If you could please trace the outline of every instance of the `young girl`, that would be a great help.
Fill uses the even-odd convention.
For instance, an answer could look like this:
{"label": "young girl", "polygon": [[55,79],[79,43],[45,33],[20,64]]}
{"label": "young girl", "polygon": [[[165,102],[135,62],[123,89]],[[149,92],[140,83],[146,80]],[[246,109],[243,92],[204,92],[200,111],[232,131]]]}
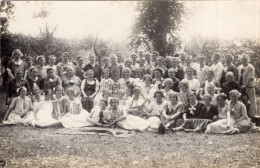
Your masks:
{"label": "young girl", "polygon": [[[19,96],[13,99],[11,104],[3,120],[3,123],[6,124],[16,124],[20,123],[25,124],[29,122],[30,120],[30,113],[32,112],[33,108],[31,99],[27,97],[26,96],[27,89],[23,86],[17,90]],[[7,121],[5,120],[8,119]]]}
{"label": "young girl", "polygon": [[68,98],[64,104],[65,108],[63,113],[61,114],[61,118],[59,119],[64,127],[67,128],[74,128],[88,126],[92,126],[93,124],[86,121],[86,119],[89,115],[89,114],[86,110],[82,109],[82,106],[80,100],[75,97],[76,93],[74,92],[76,91],[71,88],[70,87],[67,91],[67,94]]}
{"label": "young girl", "polygon": [[90,114],[89,117],[86,118],[86,121],[92,123],[94,127],[95,126],[103,126],[104,123],[105,125],[107,121],[105,121],[104,117],[104,113],[107,107],[108,103],[108,101],[104,99],[101,99],[98,106],[96,106],[92,109]]}
{"label": "young girl", "polygon": [[90,69],[91,70],[87,70],[86,73],[87,78],[82,81],[81,86],[81,90],[83,95],[82,100],[82,104],[83,108],[89,112],[92,110],[94,103],[94,99],[99,90],[99,83],[97,79],[95,78],[94,77],[94,71]]}
{"label": "young girl", "polygon": [[57,85],[55,88],[55,95],[53,95],[53,101],[52,99],[53,109],[53,117],[54,119],[58,119],[62,116],[61,115],[64,111],[64,105],[66,101],[64,96],[63,95],[64,90],[63,89],[61,85]]}
{"label": "young girl", "polygon": [[51,100],[52,96],[51,94],[51,90],[50,89],[45,91],[45,99],[38,104],[38,108],[35,109],[34,114],[34,121],[32,121],[32,125],[39,127],[46,127],[55,126],[60,124],[58,120],[54,119],[52,114],[53,110],[53,105]]}
{"label": "young girl", "polygon": [[118,99],[116,98],[112,98],[110,101],[110,108],[104,112],[104,119],[109,122],[103,126],[108,127],[114,127],[118,126],[118,122],[122,121],[126,119],[126,115],[125,111],[121,109],[118,107],[119,103]]}

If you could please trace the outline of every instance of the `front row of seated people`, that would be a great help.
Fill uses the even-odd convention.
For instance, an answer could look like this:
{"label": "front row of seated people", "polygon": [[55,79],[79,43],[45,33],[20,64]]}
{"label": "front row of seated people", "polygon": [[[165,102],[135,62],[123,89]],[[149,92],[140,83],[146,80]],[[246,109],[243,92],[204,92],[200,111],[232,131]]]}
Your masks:
{"label": "front row of seated people", "polygon": [[[70,128],[92,126],[115,128],[122,128],[128,130],[147,131],[164,133],[166,129],[174,132],[179,131],[186,131],[212,133],[225,133],[232,134],[242,132],[247,132],[251,129],[253,125],[248,117],[245,105],[237,99],[242,95],[236,90],[230,90],[229,95],[230,101],[228,101],[225,94],[220,94],[213,96],[208,93],[203,95],[202,101],[198,101],[196,95],[193,91],[188,91],[184,89],[183,85],[179,88],[185,92],[185,96],[176,92],[167,93],[168,99],[165,99],[165,94],[163,90],[155,91],[153,96],[146,100],[139,86],[132,89],[133,95],[129,100],[124,98],[124,90],[118,89],[115,97],[109,97],[109,94],[105,95],[99,102],[95,104],[91,112],[84,109],[81,102],[76,95],[75,89],[67,89],[65,97],[63,94],[63,89],[61,85],[57,85],[55,89],[56,91],[54,96],[50,90],[45,90],[43,95],[40,94],[40,89],[36,86],[33,91],[35,96],[31,97],[26,96],[27,89],[22,86],[17,91],[19,96],[14,98],[9,108],[3,121],[4,124],[30,124],[37,127],[62,126],[66,128]],[[181,103],[184,96],[186,97],[187,103]],[[213,105],[212,101],[215,97],[216,101]]]}

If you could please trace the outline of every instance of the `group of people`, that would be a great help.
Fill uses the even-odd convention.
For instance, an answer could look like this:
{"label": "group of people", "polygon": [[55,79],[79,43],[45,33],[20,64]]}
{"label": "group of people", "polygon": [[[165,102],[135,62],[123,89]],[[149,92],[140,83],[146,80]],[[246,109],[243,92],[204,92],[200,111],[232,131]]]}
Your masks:
{"label": "group of people", "polygon": [[31,56],[24,58],[20,49],[15,49],[12,54],[12,58],[9,62],[6,70],[9,78],[6,95],[8,109],[2,123],[7,124],[28,124],[39,127],[61,126],[68,128],[94,126],[114,128],[120,128],[128,130],[147,131],[163,133],[169,131],[186,131],[212,133],[227,133],[232,134],[242,132],[247,132],[255,125],[251,122],[250,118],[260,116],[256,108],[255,77],[255,69],[250,62],[249,56],[245,54],[240,55],[241,66],[236,67],[233,63],[233,56],[229,54],[224,56],[225,60],[221,62],[219,53],[213,54],[212,58],[213,64],[208,67],[205,63],[205,55],[200,55],[193,57],[185,53],[180,53],[173,56],[161,57],[158,52],[146,53],[142,50],[132,54],[128,57],[118,53],[103,57],[101,64],[97,63],[95,54],[90,53],[88,57],[89,63],[84,66],[84,56],[77,56],[77,63],[71,62],[69,52],[62,53],[62,61],[57,63],[55,55],[39,56],[34,60]]}

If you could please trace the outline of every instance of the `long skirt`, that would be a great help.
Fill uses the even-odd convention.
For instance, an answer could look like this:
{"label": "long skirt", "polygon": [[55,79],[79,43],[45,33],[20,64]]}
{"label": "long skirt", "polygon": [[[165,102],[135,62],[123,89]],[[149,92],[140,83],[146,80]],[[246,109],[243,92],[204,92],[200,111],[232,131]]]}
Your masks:
{"label": "long skirt", "polygon": [[150,125],[150,128],[154,129],[158,129],[161,123],[161,122],[160,118],[156,117],[151,117],[146,120]]}
{"label": "long skirt", "polygon": [[208,124],[209,125],[211,122],[212,124],[212,121],[208,119],[188,119],[180,126],[186,129],[191,129],[202,128],[200,129],[206,130]]}
{"label": "long skirt", "polygon": [[137,116],[131,115],[127,115],[126,119],[117,123],[119,127],[120,127],[127,130],[137,130],[142,132],[146,130],[150,125],[150,123],[143,119]]}
{"label": "long skirt", "polygon": [[258,110],[257,112],[256,97],[255,88],[246,88],[246,93],[248,94],[250,101],[249,111],[249,115],[252,117],[255,117],[260,116],[260,112]]}
{"label": "long skirt", "polygon": [[8,120],[3,122],[5,124],[23,124],[30,123],[33,119],[31,114],[33,114],[32,110],[31,112],[28,113],[25,117],[21,117],[21,115],[20,114],[12,113],[12,111],[8,117]]}
{"label": "long skirt", "polygon": [[227,121],[228,123],[227,119],[223,119],[219,120],[208,125],[206,131],[208,133],[220,133],[218,134],[224,133],[224,134],[229,132],[233,130],[234,130],[234,128],[235,120],[232,120],[231,118],[230,123],[230,127],[227,127]]}
{"label": "long skirt", "polygon": [[89,127],[94,126],[96,125],[90,122],[86,121],[86,118],[89,117],[90,113],[86,112],[88,111],[82,110],[80,114],[74,115],[73,115],[70,113],[65,114],[60,120],[59,118],[59,120],[65,128],[72,128]]}
{"label": "long skirt", "polygon": [[93,109],[94,105],[93,99],[87,98],[83,98],[81,99],[82,107],[89,112]]}

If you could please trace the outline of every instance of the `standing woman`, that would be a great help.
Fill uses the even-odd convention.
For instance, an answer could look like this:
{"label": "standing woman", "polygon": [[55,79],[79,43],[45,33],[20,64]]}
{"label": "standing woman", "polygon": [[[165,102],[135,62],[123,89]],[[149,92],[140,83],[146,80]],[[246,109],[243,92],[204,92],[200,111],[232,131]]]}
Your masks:
{"label": "standing woman", "polygon": [[111,79],[116,82],[121,78],[122,68],[122,66],[121,66],[117,63],[116,58],[117,58],[115,54],[113,54],[110,56],[110,60],[111,64],[109,68],[110,74]]}
{"label": "standing woman", "polygon": [[63,52],[62,57],[62,62],[59,62],[57,65],[57,73],[60,78],[61,78],[65,75],[66,71],[66,67],[69,66],[75,67],[74,66],[74,64],[73,63],[69,61],[69,53],[67,52]]}
{"label": "standing woman", "polygon": [[184,79],[185,72],[184,72],[182,67],[178,65],[179,62],[177,58],[173,57],[172,60],[172,68],[174,71],[176,78],[178,78],[180,80]]}
{"label": "standing woman", "polygon": [[242,89],[245,89],[247,94],[248,94],[250,101],[249,113],[250,117],[259,117],[260,115],[260,111],[256,109],[256,100],[255,85],[254,81],[255,75],[255,69],[252,64],[249,64],[249,62],[250,60],[248,55],[244,54],[242,56],[241,62],[242,60],[243,67],[241,75],[242,81],[241,79],[242,85]]}
{"label": "standing woman", "polygon": [[38,65],[34,66],[37,68],[39,77],[41,78],[45,78],[47,75],[47,66],[45,66],[45,58],[42,54],[40,57],[39,55],[36,59],[36,60],[38,63]]}
{"label": "standing woman", "polygon": [[94,99],[99,90],[99,83],[97,79],[95,78],[94,77],[94,71],[92,69],[88,69],[90,70],[87,70],[85,75],[86,77],[87,78],[83,80],[81,84],[81,91],[83,95],[82,98],[82,107],[89,112],[91,111],[94,105]]}
{"label": "standing woman", "polygon": [[78,56],[77,59],[77,66],[75,67],[76,75],[77,76],[82,80],[84,79],[83,76],[83,71],[84,73],[83,68],[83,57],[82,56]]}
{"label": "standing woman", "polygon": [[181,81],[187,81],[189,84],[190,90],[194,91],[194,92],[198,93],[200,88],[200,84],[199,80],[193,77],[194,70],[192,69],[194,68],[187,68],[186,71],[186,78]]}
{"label": "standing woman", "polygon": [[226,80],[225,76],[227,72],[232,72],[234,76],[234,80],[237,81],[238,81],[238,71],[236,67],[232,62],[233,62],[234,58],[231,54],[227,54],[225,57],[225,64],[224,71],[222,77],[222,83],[226,82]]}
{"label": "standing woman", "polygon": [[167,67],[163,64],[164,62],[164,60],[162,56],[158,56],[160,57],[157,57],[157,64],[156,68],[161,68],[163,71],[162,77],[166,76],[165,75],[165,71],[166,73]]}
{"label": "standing woman", "polygon": [[213,71],[214,73],[214,80],[219,82],[221,83],[222,76],[224,71],[224,67],[222,63],[220,61],[220,55],[216,53],[214,53],[212,58],[213,62],[213,64],[209,69]]}
{"label": "standing woman", "polygon": [[34,67],[33,64],[33,58],[30,56],[29,55],[26,59],[26,70],[24,75],[24,79],[26,79],[26,80],[30,78],[30,70]]}
{"label": "standing woman", "polygon": [[[26,97],[26,95],[27,89],[23,86],[17,90],[18,94],[18,97],[14,98],[4,118],[3,123],[6,124],[16,124],[20,123],[25,124],[29,122],[29,118],[30,114],[33,109],[32,102],[30,98]],[[6,121],[4,120],[9,119]]]}
{"label": "standing woman", "polygon": [[197,76],[200,83],[204,82],[206,78],[206,74],[207,72],[209,67],[205,65],[205,57],[204,55],[200,55],[198,59],[199,59],[199,66],[197,68]]}
{"label": "standing woman", "polygon": [[95,55],[92,53],[90,53],[89,56],[89,62],[90,60],[89,64],[85,65],[85,67],[83,69],[85,72],[89,70],[92,70],[94,73],[94,78],[95,78],[99,81],[101,81],[101,76],[102,70],[100,66],[100,65],[97,64],[96,61]]}
{"label": "standing woman", "polygon": [[171,67],[168,71],[168,77],[172,80],[173,84],[172,89],[173,91],[178,92],[180,91],[179,86],[179,82],[181,81],[177,78],[176,78],[174,69],[172,68]]}
{"label": "standing woman", "polygon": [[130,77],[135,78],[137,76],[137,72],[136,71],[132,69],[132,65],[133,63],[132,59],[128,58],[125,60],[124,68],[129,68],[131,71]]}
{"label": "standing woman", "polygon": [[33,89],[35,86],[35,85],[39,87],[41,89],[43,89],[42,79],[38,77],[38,72],[37,68],[33,67],[34,68],[31,68],[29,73],[30,75],[28,79],[27,80],[31,91],[33,91]]}
{"label": "standing woman", "polygon": [[62,86],[64,87],[65,91],[66,92],[68,88],[71,88],[75,90],[76,94],[76,96],[80,95],[81,91],[80,87],[81,85],[81,79],[77,76],[75,75],[75,71],[74,67],[70,66],[67,66],[66,70],[66,74],[62,79]]}
{"label": "standing woman", "polygon": [[154,75],[153,83],[157,90],[163,89],[162,88],[162,81],[164,80],[163,75],[163,70],[160,68],[155,68],[153,71],[153,77]]}
{"label": "standing woman", "polygon": [[9,80],[15,78],[15,72],[17,69],[21,69],[20,70],[22,74],[22,76],[24,76],[26,69],[26,64],[22,61],[21,57],[23,56],[22,52],[18,49],[15,49],[12,53],[12,57],[13,59],[8,62],[7,69]]}
{"label": "standing woman", "polygon": [[56,60],[56,56],[52,55],[51,54],[48,58],[48,65],[45,67],[50,68],[52,68],[54,70],[54,74],[57,75],[57,66],[55,64]]}

